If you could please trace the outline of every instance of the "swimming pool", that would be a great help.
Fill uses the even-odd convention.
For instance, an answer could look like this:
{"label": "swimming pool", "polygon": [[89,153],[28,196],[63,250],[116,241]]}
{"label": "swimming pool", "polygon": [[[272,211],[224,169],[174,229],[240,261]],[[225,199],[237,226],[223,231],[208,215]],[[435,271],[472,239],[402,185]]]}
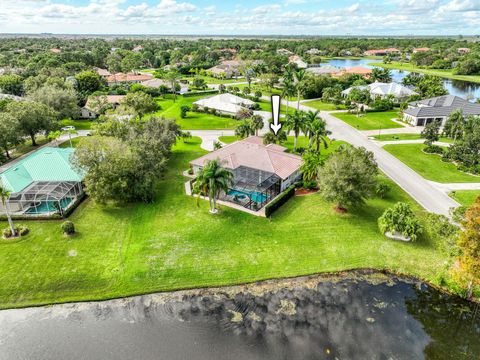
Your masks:
{"label": "swimming pool", "polygon": [[262,193],[253,191],[251,191],[230,190],[227,195],[233,196],[237,196],[242,197],[240,196],[245,196],[258,203],[262,203],[266,201],[267,200],[267,196]]}
{"label": "swimming pool", "polygon": [[[43,201],[35,207],[34,205],[25,211],[26,214],[41,214],[53,212],[57,211],[57,208],[55,206],[55,201]],[[73,200],[72,198],[65,198],[61,200],[60,199],[60,204],[64,211]]]}

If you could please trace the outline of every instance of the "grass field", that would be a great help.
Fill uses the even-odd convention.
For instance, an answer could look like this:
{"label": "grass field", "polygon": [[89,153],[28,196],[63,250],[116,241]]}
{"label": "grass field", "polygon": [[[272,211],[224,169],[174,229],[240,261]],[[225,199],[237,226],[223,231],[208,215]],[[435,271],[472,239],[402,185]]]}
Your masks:
{"label": "grass field", "polygon": [[324,102],[320,100],[314,100],[312,101],[307,101],[302,103],[303,105],[308,106],[321,111],[328,111],[341,110],[346,108],[343,104],[336,105],[331,103]]}
{"label": "grass field", "polygon": [[59,145],[60,148],[65,148],[72,147],[70,146],[76,147],[80,140],[84,138],[85,137],[77,136],[79,137],[71,138],[71,144],[69,140],[68,140],[60,144]]}
{"label": "grass field", "polygon": [[455,191],[450,193],[450,196],[457,201],[462,205],[467,206],[471,206],[480,195],[480,190],[464,190],[460,191]]}
{"label": "grass field", "polygon": [[412,72],[427,74],[449,79],[466,81],[480,83],[480,75],[458,75],[453,73],[453,70],[449,69],[428,69],[417,67],[413,64],[407,63],[392,62],[388,64],[385,64],[381,62],[373,62],[368,64],[368,65],[381,67],[391,69],[397,69]]}
{"label": "grass field", "polygon": [[459,171],[454,164],[445,162],[442,161],[440,155],[430,154],[426,154],[421,150],[426,146],[422,144],[400,144],[396,145],[387,145],[383,148],[389,152],[428,180],[444,183],[463,183],[480,182],[480,177],[472,175]]}
{"label": "grass field", "polygon": [[192,112],[188,112],[187,117],[183,119],[180,116],[180,108],[184,105],[191,107],[194,102],[207,96],[184,97],[179,95],[174,103],[172,96],[167,96],[165,99],[161,98],[156,99],[161,108],[162,109],[158,111],[153,115],[164,117],[168,119],[176,119],[177,123],[185,130],[225,129],[233,129],[238,125],[238,121],[234,119],[207,114]]}
{"label": "grass field", "polygon": [[[373,136],[374,139],[380,141],[391,141],[410,140],[418,140],[425,139],[420,135],[422,134],[411,134],[405,133],[407,134],[387,134],[377,135]],[[445,137],[440,137],[439,141],[441,142],[448,143],[453,143],[453,140],[449,138]]]}
{"label": "grass field", "polygon": [[186,288],[235,284],[260,280],[358,268],[392,269],[396,271],[421,277],[436,283],[439,273],[444,273],[447,256],[436,249],[435,240],[425,239],[409,244],[386,239],[378,232],[377,219],[386,208],[399,201],[411,202],[417,212],[419,208],[402,190],[392,183],[392,191],[388,199],[371,199],[361,208],[340,216],[317,194],[292,199],[274,214],[271,220],[257,217],[228,208],[222,208],[218,215],[213,216],[208,213],[208,202],[202,201],[197,208],[195,199],[184,194],[184,179],[181,175],[189,161],[205,153],[199,146],[200,140],[195,138],[187,143],[179,142],[173,151],[168,173],[159,183],[156,201],[150,204],[132,204],[124,206],[98,205],[87,199],[70,217],[79,233],[71,238],[61,235],[60,221],[20,221],[29,226],[31,233],[19,241],[0,241],[0,307],[4,308],[71,301],[104,299],[137,294]]}
{"label": "grass field", "polygon": [[395,110],[380,112],[367,112],[366,114],[362,114],[359,118],[356,114],[348,113],[338,113],[332,114],[336,117],[340,119],[359,130],[374,130],[381,129],[400,128],[403,126],[391,120],[393,118],[398,118],[398,111]]}
{"label": "grass field", "polygon": [[90,130],[95,121],[89,120],[81,120],[65,119],[60,121],[60,123],[62,127],[67,126],[74,126],[76,130]]}

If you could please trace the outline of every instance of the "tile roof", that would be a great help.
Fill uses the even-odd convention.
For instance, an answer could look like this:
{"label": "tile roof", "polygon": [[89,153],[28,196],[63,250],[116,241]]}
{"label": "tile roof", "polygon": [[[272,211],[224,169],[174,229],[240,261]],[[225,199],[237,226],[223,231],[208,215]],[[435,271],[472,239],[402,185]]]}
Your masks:
{"label": "tile roof", "polygon": [[441,117],[448,116],[456,110],[461,109],[465,116],[476,115],[480,115],[480,104],[476,104],[454,95],[445,95],[442,96],[426,99],[409,103],[409,108],[405,109],[403,113],[416,117]]}
{"label": "tile roof", "polygon": [[139,82],[148,80],[152,79],[153,75],[142,74],[128,73],[117,73],[106,77],[108,83],[128,82],[132,82],[136,81]]}
{"label": "tile roof", "polygon": [[60,148],[44,147],[33,153],[27,157],[19,161],[0,174],[0,182],[10,191],[14,193],[21,191],[34,182],[43,181],[53,181],[57,182],[70,181],[81,181],[84,176],[71,165],[70,158],[74,151],[72,148]]}
{"label": "tile roof", "polygon": [[301,157],[291,154],[285,152],[286,148],[282,146],[273,144],[268,145],[264,145],[262,138],[253,136],[246,139],[235,142],[201,157],[190,162],[191,165],[203,166],[206,161],[219,159],[224,167],[232,170],[237,168],[243,166],[268,172],[274,173],[282,179],[286,179],[300,168],[302,161]]}

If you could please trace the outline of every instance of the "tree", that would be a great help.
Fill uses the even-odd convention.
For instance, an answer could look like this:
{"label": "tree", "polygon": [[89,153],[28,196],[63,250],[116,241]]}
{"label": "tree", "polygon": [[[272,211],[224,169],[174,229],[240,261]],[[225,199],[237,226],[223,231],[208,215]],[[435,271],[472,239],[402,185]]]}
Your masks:
{"label": "tree", "polygon": [[323,165],[323,159],[319,153],[310,151],[306,151],[302,156],[303,162],[301,168],[302,176],[305,183],[313,182],[317,183],[318,180],[318,176],[320,169]]}
{"label": "tree", "polygon": [[423,75],[416,85],[415,90],[422,98],[427,98],[445,95],[449,93],[443,86],[443,80],[438,77],[430,75]]}
{"label": "tree", "polygon": [[392,234],[399,233],[405,237],[415,241],[422,230],[422,226],[412,210],[409,204],[400,202],[397,202],[393,207],[386,210],[378,220],[379,228],[383,235],[388,232]]}
{"label": "tree", "polygon": [[0,88],[1,92],[18,96],[21,96],[23,92],[23,78],[18,75],[13,74],[9,75],[1,75],[0,78]]}
{"label": "tree", "polygon": [[191,110],[189,106],[185,105],[182,105],[180,108],[181,114],[180,112],[180,117],[182,118],[186,118],[187,114],[187,112]]}
{"label": "tree", "polygon": [[192,193],[193,194],[208,196],[210,208],[210,213],[214,214],[218,212],[216,206],[216,202],[219,196],[222,191],[227,192],[233,181],[233,173],[225,168],[221,167],[219,160],[210,160],[201,168],[197,174]]}
{"label": "tree", "polygon": [[19,102],[13,102],[7,105],[6,110],[15,120],[19,131],[26,136],[30,136],[33,146],[37,145],[35,140],[38,132],[54,130],[58,126],[57,115],[53,109],[46,105],[37,102],[27,101],[21,101]]}
{"label": "tree", "polygon": [[243,69],[243,76],[244,74],[246,81],[247,79],[248,87],[249,88],[251,87],[251,83],[254,77],[255,77],[255,73],[253,69],[250,67],[246,67],[248,68]]}
{"label": "tree", "polygon": [[294,133],[294,152],[296,151],[297,147],[297,145],[298,137],[301,131],[306,132],[306,125],[304,113],[298,110],[295,110],[294,114],[287,114],[286,119],[284,123],[285,128],[289,131],[293,131]]}
{"label": "tree", "polygon": [[264,121],[262,116],[257,114],[258,115],[253,115],[250,120],[251,120],[252,124],[252,128],[254,129],[256,137],[257,135],[258,137],[258,133],[264,126]]}
{"label": "tree", "polygon": [[245,138],[255,134],[255,130],[253,126],[253,124],[251,120],[244,120],[236,127],[235,131],[235,135],[240,138]]}
{"label": "tree", "polygon": [[286,114],[288,114],[289,106],[289,98],[294,95],[295,91],[295,87],[293,81],[290,77],[291,76],[284,75],[283,82],[283,84],[281,96],[285,98],[286,102]]}
{"label": "tree", "polygon": [[157,110],[158,106],[157,102],[153,98],[153,97],[143,92],[139,91],[139,92],[130,93],[126,95],[122,102],[121,108],[131,109],[134,113],[138,115],[140,119],[146,114]]}
{"label": "tree", "polygon": [[385,68],[374,67],[370,76],[370,80],[374,81],[375,82],[381,82],[388,83],[392,81],[392,78],[391,73],[389,69]]}
{"label": "tree", "polygon": [[314,147],[316,152],[320,154],[320,146],[322,145],[327,149],[329,141],[328,136],[332,133],[326,129],[326,121],[318,117],[318,111],[309,111],[306,116],[307,124],[306,128],[309,140],[310,147]]}
{"label": "tree", "polygon": [[78,100],[77,95],[74,89],[70,87],[62,88],[55,85],[45,85],[27,94],[27,98],[32,101],[44,104],[56,111],[59,119],[68,118],[74,118],[78,116],[79,112],[79,108],[77,104]]}
{"label": "tree", "polygon": [[300,100],[302,93],[302,83],[306,77],[306,73],[305,69],[297,69],[294,73],[294,83],[297,95],[297,110],[299,110],[300,106]]}
{"label": "tree", "polygon": [[425,143],[428,146],[432,146],[434,142],[438,141],[439,140],[439,136],[441,123],[438,121],[434,121],[426,125],[421,134],[426,140]]}
{"label": "tree", "polygon": [[263,142],[265,145],[272,144],[281,144],[287,140],[287,136],[286,132],[282,129],[281,129],[275,134],[271,132],[266,133],[263,137]]}
{"label": "tree", "polygon": [[467,286],[469,295],[471,295],[473,287],[480,285],[480,197],[478,197],[473,205],[467,210],[463,224],[463,230],[459,237],[457,244],[461,250],[461,254],[458,260],[458,268],[454,270],[456,276],[459,281]]}
{"label": "tree", "polygon": [[465,118],[461,109],[457,109],[450,114],[446,121],[444,126],[443,133],[448,137],[452,138],[454,141],[454,143],[463,136],[465,124],[466,123]]}
{"label": "tree", "polygon": [[173,70],[164,74],[164,79],[169,82],[170,86],[170,90],[172,91],[174,102],[176,102],[176,97],[178,81],[181,79],[181,75],[177,71]]}
{"label": "tree", "polygon": [[4,208],[5,208],[5,211],[9,225],[11,232],[12,236],[15,237],[16,233],[15,229],[8,207],[8,200],[10,196],[11,193],[5,188],[0,184],[0,199]]}
{"label": "tree", "polygon": [[278,77],[276,74],[272,73],[268,73],[260,75],[260,83],[267,87],[270,92],[274,86],[278,83]]}
{"label": "tree", "polygon": [[100,75],[93,71],[84,71],[79,73],[75,77],[77,84],[77,89],[81,96],[86,97],[91,94],[102,89],[102,88],[106,86],[106,82]]}
{"label": "tree", "polygon": [[319,173],[319,179],[321,186],[321,193],[325,199],[336,203],[336,209],[339,211],[346,211],[346,207],[351,206],[358,206],[363,204],[367,198],[371,197],[375,192],[377,181],[377,175],[378,169],[372,152],[369,152],[362,148],[349,147],[342,147],[329,157],[324,166]]}
{"label": "tree", "polygon": [[5,112],[0,112],[0,149],[4,150],[6,158],[11,159],[10,155],[9,150],[22,142],[22,137],[20,132],[19,132],[16,120],[12,114]]}

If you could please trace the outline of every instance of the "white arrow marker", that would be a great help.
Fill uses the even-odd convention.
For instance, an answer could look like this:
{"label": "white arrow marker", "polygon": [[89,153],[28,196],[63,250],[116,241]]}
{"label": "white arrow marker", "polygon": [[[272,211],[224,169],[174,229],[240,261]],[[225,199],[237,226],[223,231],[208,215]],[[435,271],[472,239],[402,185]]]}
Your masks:
{"label": "white arrow marker", "polygon": [[273,123],[270,124],[270,128],[271,128],[275,135],[277,135],[278,131],[281,129],[282,125],[279,120],[280,114],[280,109],[281,97],[278,95],[272,95],[271,97],[272,109]]}

